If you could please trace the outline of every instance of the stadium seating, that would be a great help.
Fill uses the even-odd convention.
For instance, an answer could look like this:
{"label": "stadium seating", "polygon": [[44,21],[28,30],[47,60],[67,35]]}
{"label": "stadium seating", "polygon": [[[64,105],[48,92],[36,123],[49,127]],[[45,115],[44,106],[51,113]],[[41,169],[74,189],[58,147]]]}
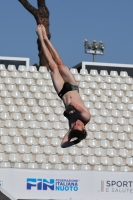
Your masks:
{"label": "stadium seating", "polygon": [[86,128],[88,133],[87,138],[76,145],[66,149],[62,149],[60,146],[61,140],[69,129],[67,119],[63,116],[64,106],[53,88],[53,84],[50,75],[45,67],[41,66],[38,72],[34,66],[31,66],[28,72],[25,66],[19,66],[17,71],[14,65],[9,65],[7,70],[4,65],[0,65],[0,120],[0,167],[6,167],[37,169],[54,169],[61,170],[65,169],[72,170],[90,170],[127,171],[132,171],[133,161],[133,131],[132,127],[133,123],[133,115],[132,117],[133,106],[132,102],[133,94],[131,88],[133,88],[133,79],[125,72],[121,72],[120,77],[116,71],[112,71],[109,76],[108,71],[102,70],[99,75],[97,70],[90,70],[90,75],[86,69],[81,69],[79,74],[75,68],[69,69],[72,73],[77,81],[80,88],[81,97],[92,116],[90,123],[87,124]]}

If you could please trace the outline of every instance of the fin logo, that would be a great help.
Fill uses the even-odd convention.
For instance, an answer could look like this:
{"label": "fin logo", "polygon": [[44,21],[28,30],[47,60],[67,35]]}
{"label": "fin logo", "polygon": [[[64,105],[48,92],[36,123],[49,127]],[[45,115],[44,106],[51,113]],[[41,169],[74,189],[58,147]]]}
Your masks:
{"label": "fin logo", "polygon": [[50,179],[49,181],[45,179],[43,179],[37,178],[39,179],[33,178],[27,178],[27,190],[31,190],[32,188],[33,187],[34,187],[38,190],[46,190],[51,189],[49,190],[54,190],[54,179]]}

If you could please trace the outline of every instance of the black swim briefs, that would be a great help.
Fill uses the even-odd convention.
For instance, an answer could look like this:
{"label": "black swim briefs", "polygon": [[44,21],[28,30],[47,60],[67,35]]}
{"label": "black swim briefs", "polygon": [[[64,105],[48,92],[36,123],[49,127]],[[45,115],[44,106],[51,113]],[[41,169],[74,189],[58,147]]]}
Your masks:
{"label": "black swim briefs", "polygon": [[73,85],[67,82],[65,82],[62,89],[58,94],[58,95],[62,100],[63,95],[70,91],[77,90],[79,93],[79,89],[77,85]]}

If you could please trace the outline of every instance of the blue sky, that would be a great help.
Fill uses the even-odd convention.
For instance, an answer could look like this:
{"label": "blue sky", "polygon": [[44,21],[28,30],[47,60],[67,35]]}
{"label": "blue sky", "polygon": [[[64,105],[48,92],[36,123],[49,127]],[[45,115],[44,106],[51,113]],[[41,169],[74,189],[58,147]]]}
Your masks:
{"label": "blue sky", "polygon": [[[92,55],[86,54],[84,52],[84,48],[83,41],[86,37],[91,43],[94,39],[98,41],[102,40],[105,45],[105,52],[104,56],[97,56],[97,61],[102,62],[132,64],[133,62],[133,0],[114,0],[110,1],[104,0],[60,0],[46,0],[47,6],[50,12],[50,23],[51,41],[59,52],[63,61],[69,68],[74,66],[82,61],[92,61]],[[36,23],[34,17],[26,10],[23,7],[17,0],[5,0],[0,3],[1,10],[0,13],[0,56],[26,57],[30,57],[30,64],[38,63],[38,53],[36,41],[37,40],[37,36],[35,32],[36,27]],[[37,0],[28,0],[35,8],[37,4]]]}

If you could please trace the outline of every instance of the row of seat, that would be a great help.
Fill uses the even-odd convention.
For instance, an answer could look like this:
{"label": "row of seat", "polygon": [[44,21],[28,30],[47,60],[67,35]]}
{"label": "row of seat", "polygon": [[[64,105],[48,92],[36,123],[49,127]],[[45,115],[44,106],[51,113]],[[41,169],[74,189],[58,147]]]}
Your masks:
{"label": "row of seat", "polygon": [[[23,72],[28,70],[27,69],[26,66],[22,65],[19,65],[18,70],[19,72]],[[34,66],[30,66],[28,69],[29,72],[33,73],[37,71],[37,68]],[[40,66],[39,68],[39,72],[42,73],[47,72],[47,68],[44,66]],[[8,71],[16,71],[16,69],[15,65],[8,65]],[[90,74],[94,76],[97,76],[98,75],[98,71],[96,70],[90,70]],[[110,74],[110,76],[115,77],[119,76],[118,75],[118,72],[116,71],[111,71]],[[101,70],[100,73],[101,76],[108,76],[108,72],[105,70]],[[86,70],[88,69],[84,69],[84,68],[80,70],[80,74],[84,75],[89,72]],[[121,77],[126,77],[128,76],[127,72],[123,71],[121,71],[120,74]],[[73,74],[77,74],[78,72],[76,68],[72,68],[70,69]],[[5,70],[6,70],[5,66],[4,64],[0,64],[0,71]]]}
{"label": "row of seat", "polygon": [[[5,146],[0,145],[0,152],[3,153],[3,152],[8,153],[13,153],[17,152],[21,154],[25,153],[38,154],[43,154],[41,153],[49,154],[53,154],[63,155],[68,154],[73,156],[80,155],[86,156],[95,155],[99,157],[100,156],[104,156],[113,157],[118,156],[126,158],[127,157],[133,156],[133,148],[130,150],[129,150],[125,148],[118,149],[118,150],[112,147],[106,149],[99,147],[94,148],[88,147],[84,147],[80,148],[74,147],[69,148],[69,150],[63,149],[59,146],[56,145],[58,143],[53,140],[52,139],[51,144],[49,142],[46,147],[45,145],[47,145],[43,143],[43,148],[41,148],[42,143],[40,141],[40,145],[36,145],[30,144],[30,146],[25,144],[19,144],[16,148],[16,145],[12,144],[6,144]],[[53,146],[57,146],[57,147],[58,148],[53,148]],[[52,145],[51,147],[49,146]],[[58,144],[59,145],[59,142]]]}
{"label": "row of seat", "polygon": [[8,157],[7,156],[5,153],[0,153],[0,162],[7,161],[9,161],[13,163],[15,162],[19,162],[23,161],[25,163],[35,162],[40,163],[48,162],[53,164],[63,162],[61,163],[68,164],[69,164],[73,162],[78,165],[87,164],[93,165],[100,164],[104,166],[110,165],[114,165],[119,166],[124,165],[133,166],[133,160],[132,156],[130,157],[126,157],[125,159],[119,156],[115,156],[112,158],[105,156],[101,156],[91,155],[86,158],[82,155],[76,155],[73,159],[71,155],[67,154],[60,156],[59,156],[56,154],[50,154],[47,159],[45,155],[40,153],[41,154],[38,154],[34,157],[32,154],[26,153],[19,155],[21,154],[15,153],[10,153]]}
{"label": "row of seat", "polygon": [[94,167],[87,164],[84,164],[80,166],[76,165],[78,164],[72,163],[68,165],[64,165],[63,163],[56,163],[54,166],[49,163],[42,163],[41,166],[36,163],[32,162],[27,165],[25,163],[21,162],[16,162],[13,164],[12,164],[9,162],[1,162],[0,165],[1,168],[12,168],[10,167],[17,168],[22,168],[37,169],[39,168],[47,170],[55,169],[56,170],[67,170],[65,169],[70,170],[92,170],[101,171],[105,170],[110,171],[123,171],[125,172],[132,171],[132,168],[128,166],[124,165],[123,165],[119,167],[119,166],[112,165],[106,166],[108,167],[99,164],[95,165],[94,166]]}

